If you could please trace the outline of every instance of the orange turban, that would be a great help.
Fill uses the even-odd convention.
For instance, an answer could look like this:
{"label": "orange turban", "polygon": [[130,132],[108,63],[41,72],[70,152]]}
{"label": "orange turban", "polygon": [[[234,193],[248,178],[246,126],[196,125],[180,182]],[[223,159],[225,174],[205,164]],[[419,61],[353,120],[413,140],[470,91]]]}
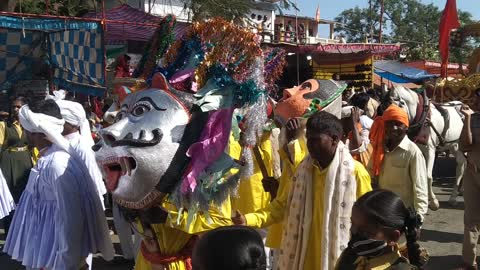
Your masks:
{"label": "orange turban", "polygon": [[381,167],[384,157],[384,153],[385,123],[387,121],[397,121],[409,126],[409,121],[407,113],[399,107],[393,104],[385,110],[383,116],[376,117],[372,126],[369,137],[373,147],[372,160],[372,171],[371,173],[375,176],[379,176]]}

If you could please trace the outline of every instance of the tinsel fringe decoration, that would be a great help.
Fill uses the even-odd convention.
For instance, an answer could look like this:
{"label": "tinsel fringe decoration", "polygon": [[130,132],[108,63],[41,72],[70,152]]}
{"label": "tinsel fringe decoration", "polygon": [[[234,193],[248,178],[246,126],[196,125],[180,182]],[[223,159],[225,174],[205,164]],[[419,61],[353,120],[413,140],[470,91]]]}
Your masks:
{"label": "tinsel fringe decoration", "polygon": [[266,89],[269,93],[276,91],[275,83],[280,79],[283,74],[284,70],[287,65],[286,56],[286,50],[279,48],[263,48],[264,66],[264,74]]}
{"label": "tinsel fringe decoration", "polygon": [[187,207],[190,215],[190,213],[195,213],[199,211],[206,213],[211,206],[212,205],[220,206],[233,194],[236,192],[240,179],[240,173],[226,175],[225,178],[218,179],[216,184],[212,187],[206,188],[202,185],[197,187],[194,192],[187,197],[183,195],[179,186],[172,194],[169,199],[172,203],[178,207],[178,209]]}
{"label": "tinsel fringe decoration", "polygon": [[257,101],[250,109],[247,113],[245,117],[246,121],[245,126],[246,126],[245,135],[242,139],[244,140],[243,145],[247,146],[242,149],[242,160],[245,161],[245,166],[243,166],[241,172],[242,178],[248,178],[253,175],[253,171],[254,165],[252,147],[256,146],[258,140],[262,135],[264,126],[265,126],[268,119],[267,114],[267,97],[264,95],[257,99]]}
{"label": "tinsel fringe decoration", "polygon": [[172,64],[178,59],[186,41],[200,41],[204,55],[203,59],[196,68],[194,78],[194,83],[200,88],[204,85],[207,80],[212,77],[209,71],[212,66],[217,65],[221,66],[237,83],[245,83],[248,79],[249,71],[256,58],[262,55],[260,47],[260,40],[258,36],[247,29],[240,28],[234,24],[221,18],[216,18],[203,23],[195,22],[189,31],[182,40],[178,40],[167,53],[165,57],[167,66]]}
{"label": "tinsel fringe decoration", "polygon": [[176,24],[176,17],[173,15],[167,15],[160,23],[158,28],[153,36],[146,45],[145,52],[142,57],[136,69],[133,74],[133,77],[147,79],[152,73],[156,67],[158,62],[165,54],[169,48],[171,44],[175,41],[175,36],[174,31]]}
{"label": "tinsel fringe decoration", "polygon": [[245,162],[241,169],[241,178],[244,179],[249,179],[254,173],[254,165],[252,148],[250,147],[243,147],[242,150],[241,156],[241,160]]}

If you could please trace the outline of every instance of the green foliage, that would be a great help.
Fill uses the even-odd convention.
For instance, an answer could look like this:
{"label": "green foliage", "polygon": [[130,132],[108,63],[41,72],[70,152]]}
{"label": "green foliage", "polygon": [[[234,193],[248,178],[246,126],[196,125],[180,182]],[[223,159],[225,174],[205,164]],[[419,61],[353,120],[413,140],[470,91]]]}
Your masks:
{"label": "green foliage", "polygon": [[0,11],[13,11],[13,9],[16,4],[16,0],[1,0],[0,3]]}
{"label": "green foliage", "polygon": [[[49,0],[49,7],[48,5],[49,14],[53,15],[64,16],[80,16],[87,12],[92,5],[95,0],[89,0],[91,1],[83,0]],[[23,0],[21,1],[17,1],[15,8],[15,12],[19,12],[37,14],[45,14],[47,9],[45,0]]]}
{"label": "green foliage", "polygon": [[[439,60],[438,44],[439,36],[439,27],[442,11],[436,6],[432,4],[424,4],[417,0],[384,0],[383,31],[383,42],[392,43],[401,43],[406,45],[406,50],[407,60]],[[345,10],[334,19],[342,24],[336,25],[335,31],[345,36],[349,42],[364,42],[367,38],[371,42],[379,42],[380,10],[381,0],[371,0],[371,9],[357,7]],[[455,62],[468,59],[469,50],[457,49],[452,51],[450,61]],[[469,12],[459,11],[459,18],[462,25],[473,23],[472,16]]]}
{"label": "green foliage", "polygon": [[[184,6],[192,11],[193,17],[193,21],[202,21],[208,18],[218,17],[222,17],[229,20],[240,22],[250,11],[254,6],[254,0],[183,0]],[[298,9],[293,0],[282,0],[277,3],[277,9]]]}

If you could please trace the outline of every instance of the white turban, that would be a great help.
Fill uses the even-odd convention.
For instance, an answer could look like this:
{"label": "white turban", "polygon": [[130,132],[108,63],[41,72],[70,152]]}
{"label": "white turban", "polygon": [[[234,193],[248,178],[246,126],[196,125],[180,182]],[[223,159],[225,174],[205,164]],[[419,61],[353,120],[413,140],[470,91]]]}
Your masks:
{"label": "white turban", "polygon": [[41,133],[45,135],[49,141],[57,145],[63,149],[68,152],[70,144],[62,135],[63,130],[65,121],[61,119],[40,113],[35,113],[31,111],[28,105],[23,105],[19,111],[19,119],[20,123],[23,128],[31,133]]}
{"label": "white turban", "polygon": [[[351,110],[355,107],[353,106],[344,106],[343,108],[342,106],[341,119],[352,117],[351,116]],[[363,114],[363,110],[359,109],[357,110],[359,110],[359,114],[361,115]]]}
{"label": "white turban", "polygon": [[54,91],[54,96],[48,96],[47,99],[51,99],[55,100],[61,111],[61,115],[66,122],[72,125],[80,128],[80,133],[82,137],[83,142],[88,144],[89,147],[91,147],[95,144],[91,134],[90,125],[83,107],[80,103],[72,101],[63,100],[66,95],[64,89],[59,91]]}

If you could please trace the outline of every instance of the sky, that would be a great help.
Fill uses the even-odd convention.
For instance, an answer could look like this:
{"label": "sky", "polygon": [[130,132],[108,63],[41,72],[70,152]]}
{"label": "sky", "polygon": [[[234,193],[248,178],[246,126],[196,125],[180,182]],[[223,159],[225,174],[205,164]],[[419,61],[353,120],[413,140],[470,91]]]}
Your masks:
{"label": "sky", "polygon": [[[317,6],[320,5],[320,17],[323,19],[332,20],[344,10],[357,6],[362,7],[368,7],[368,0],[300,0],[296,0],[300,10],[298,14],[304,16],[315,17]],[[457,0],[457,8],[464,11],[469,11],[473,16],[474,20],[480,21],[480,0]],[[432,3],[439,6],[442,11],[447,0],[419,0],[426,4]],[[328,30],[326,29],[320,29],[320,36],[327,36]],[[293,11],[291,10],[285,13],[293,13]]]}

